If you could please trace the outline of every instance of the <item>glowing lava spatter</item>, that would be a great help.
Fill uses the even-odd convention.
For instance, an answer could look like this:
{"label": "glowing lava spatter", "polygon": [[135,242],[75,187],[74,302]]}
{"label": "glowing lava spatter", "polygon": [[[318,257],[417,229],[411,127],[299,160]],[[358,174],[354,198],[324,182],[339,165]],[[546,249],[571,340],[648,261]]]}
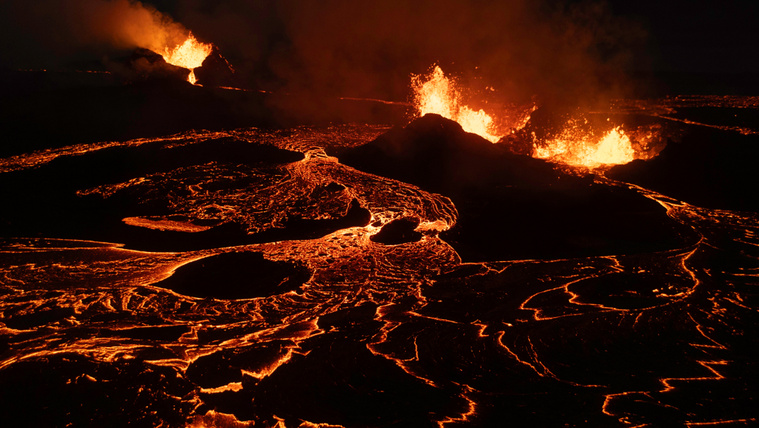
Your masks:
{"label": "glowing lava spatter", "polygon": [[606,165],[616,165],[628,163],[635,159],[635,152],[630,139],[620,127],[616,127],[607,132],[598,141],[592,134],[580,131],[579,127],[568,124],[561,135],[539,144],[534,142],[533,157],[580,167],[596,168]]}
{"label": "glowing lava spatter", "polygon": [[[635,151],[632,146],[630,139],[620,127],[613,128],[599,139],[586,131],[576,123],[569,121],[560,135],[550,140],[533,143],[533,157],[566,164],[572,166],[595,168],[606,165],[625,164],[635,159]],[[435,113],[459,123],[465,131],[475,133],[494,143],[498,142],[501,138],[494,126],[494,118],[481,109],[477,111],[462,103],[461,94],[454,81],[447,77],[439,66],[435,66],[432,72],[425,76],[420,75],[412,76],[412,88],[414,92],[414,103],[420,116],[430,113]],[[523,127],[529,119],[529,115],[518,127]]]}
{"label": "glowing lava spatter", "polygon": [[501,136],[495,134],[492,117],[481,109],[477,111],[461,103],[461,96],[453,81],[447,77],[439,66],[435,66],[433,72],[426,76],[417,75],[412,77],[412,87],[414,91],[414,103],[420,116],[430,113],[435,113],[459,123],[465,131],[477,134],[494,143],[500,140]]}
{"label": "glowing lava spatter", "polygon": [[178,45],[172,49],[166,48],[161,54],[166,62],[173,65],[189,69],[190,73],[187,80],[194,85],[197,80],[194,73],[194,69],[201,66],[203,62],[211,53],[213,46],[214,45],[200,42],[190,33],[187,38],[182,44]]}

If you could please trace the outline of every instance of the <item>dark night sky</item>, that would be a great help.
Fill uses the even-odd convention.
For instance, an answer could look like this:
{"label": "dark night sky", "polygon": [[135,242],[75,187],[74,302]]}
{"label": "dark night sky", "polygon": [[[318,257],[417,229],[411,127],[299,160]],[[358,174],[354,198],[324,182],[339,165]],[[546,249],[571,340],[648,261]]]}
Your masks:
{"label": "dark night sky", "polygon": [[759,72],[759,57],[756,44],[759,39],[759,2],[752,0],[704,1],[675,0],[661,1],[641,0],[633,1],[615,0],[612,7],[614,12],[640,22],[647,32],[647,49],[645,53],[651,62],[650,68],[664,70],[694,72]]}
{"label": "dark night sky", "polygon": [[[436,62],[466,78],[478,78],[514,99],[524,99],[535,94],[553,94],[557,97],[593,96],[599,94],[620,95],[632,85],[623,76],[644,72],[711,73],[759,73],[755,44],[759,19],[759,2],[754,0],[726,1],[702,1],[600,0],[539,2],[526,0],[493,1],[421,0],[416,1],[384,0],[365,2],[342,0],[286,0],[276,1],[156,0],[146,3],[192,30],[200,38],[214,43],[246,79],[251,87],[295,91],[305,90],[340,95],[402,99],[407,91],[409,74],[423,72]],[[5,0],[0,7],[0,66],[7,68],[62,68],[103,61],[133,48],[112,33],[116,25],[97,23],[104,5],[129,4],[127,0],[43,0],[36,2]],[[98,13],[87,12],[98,5]]]}

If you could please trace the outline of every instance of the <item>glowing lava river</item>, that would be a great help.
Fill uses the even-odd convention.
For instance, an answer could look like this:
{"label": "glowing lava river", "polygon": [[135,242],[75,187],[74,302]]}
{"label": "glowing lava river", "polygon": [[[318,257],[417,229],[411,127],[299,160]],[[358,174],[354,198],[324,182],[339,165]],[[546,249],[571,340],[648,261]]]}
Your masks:
{"label": "glowing lava river", "polygon": [[[757,424],[759,228],[754,189],[739,191],[744,176],[722,164],[723,175],[707,175],[694,154],[698,147],[709,166],[723,158],[703,147],[732,145],[737,160],[757,151],[757,136],[654,117],[687,129],[690,134],[652,159],[595,171],[576,171],[506,150],[439,116],[428,115],[401,128],[366,125],[216,132],[196,131],[160,138],[70,146],[0,159],[3,212],[0,219],[0,377],[4,414],[15,417],[13,426],[318,427],[591,426],[737,426]],[[691,199],[694,186],[703,188]]]}

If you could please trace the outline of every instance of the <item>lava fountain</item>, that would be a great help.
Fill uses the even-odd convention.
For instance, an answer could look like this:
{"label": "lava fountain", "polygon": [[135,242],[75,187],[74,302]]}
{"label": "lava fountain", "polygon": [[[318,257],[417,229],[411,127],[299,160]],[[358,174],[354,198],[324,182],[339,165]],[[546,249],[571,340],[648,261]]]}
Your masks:
{"label": "lava fountain", "polygon": [[498,142],[502,136],[496,134],[491,116],[481,109],[477,111],[462,103],[460,92],[457,88],[455,82],[447,77],[439,66],[435,66],[431,74],[426,76],[418,75],[412,76],[412,88],[414,92],[414,103],[420,116],[430,113],[435,113],[459,123],[465,131],[477,134],[494,143]]}
{"label": "lava fountain", "polygon": [[189,69],[188,81],[195,85],[197,80],[194,73],[194,69],[201,66],[204,61],[212,51],[213,45],[200,42],[189,32],[187,39],[182,43],[171,49],[167,46],[161,54],[166,62],[173,65]]}
{"label": "lava fountain", "polygon": [[616,165],[628,163],[636,158],[636,154],[629,137],[622,128],[618,126],[604,133],[600,139],[588,132],[581,130],[579,126],[572,124],[576,122],[569,122],[560,135],[540,143],[533,142],[533,157],[577,167],[597,168],[609,165]]}
{"label": "lava fountain", "polygon": [[[598,168],[609,165],[625,164],[637,158],[630,138],[620,126],[615,127],[602,134],[591,132],[577,118],[567,122],[559,134],[546,140],[539,140],[532,134],[532,157],[538,158],[575,167]],[[503,123],[503,118],[494,118],[481,109],[476,111],[463,103],[461,93],[455,81],[447,77],[439,66],[435,66],[429,75],[412,75],[412,86],[414,94],[414,104],[420,116],[430,113],[435,113],[459,123],[465,131],[477,134],[494,143],[500,141],[503,136],[496,128],[495,123]],[[515,122],[514,130],[525,126],[536,106],[532,106],[522,120]]]}

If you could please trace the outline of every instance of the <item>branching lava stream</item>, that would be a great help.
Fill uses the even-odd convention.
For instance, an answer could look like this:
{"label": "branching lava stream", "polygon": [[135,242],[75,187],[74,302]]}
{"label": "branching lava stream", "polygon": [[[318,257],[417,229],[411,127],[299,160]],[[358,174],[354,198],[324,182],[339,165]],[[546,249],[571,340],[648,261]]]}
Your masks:
{"label": "branching lava stream", "polygon": [[[691,232],[675,247],[662,251],[539,260],[535,259],[462,263],[459,253],[439,235],[455,227],[461,215],[449,198],[403,182],[347,167],[324,149],[329,146],[358,147],[388,130],[383,127],[347,125],[271,131],[248,129],[219,132],[199,131],[167,137],[69,147],[0,160],[4,181],[38,178],[25,192],[63,192],[68,200],[48,200],[61,206],[44,214],[50,228],[23,216],[11,218],[20,235],[4,238],[0,246],[0,375],[5,405],[14,407],[26,425],[264,426],[274,427],[359,426],[493,426],[512,421],[517,425],[722,425],[755,423],[755,387],[743,373],[756,374],[754,328],[758,314],[754,291],[759,273],[759,223],[755,213],[701,208],[634,185],[591,174],[592,185],[630,190],[661,205],[663,214]],[[110,154],[146,150],[166,163],[163,167],[135,165],[127,174],[102,166]],[[91,169],[68,187],[50,189],[43,178],[88,165]],[[24,211],[23,201],[6,196]],[[147,251],[159,240],[165,248]],[[104,223],[92,223],[104,212]]]}

